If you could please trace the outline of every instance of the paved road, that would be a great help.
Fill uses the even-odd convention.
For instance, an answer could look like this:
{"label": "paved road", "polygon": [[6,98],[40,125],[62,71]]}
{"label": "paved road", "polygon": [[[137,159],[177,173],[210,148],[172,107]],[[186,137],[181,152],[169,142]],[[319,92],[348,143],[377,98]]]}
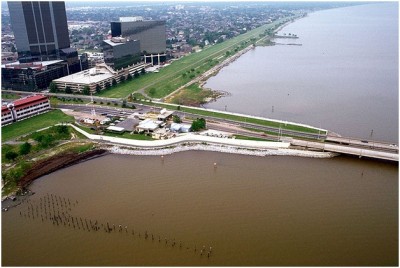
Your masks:
{"label": "paved road", "polygon": [[[314,139],[324,139],[326,136],[322,134],[301,132],[299,131],[288,130],[281,128],[262,126],[256,124],[243,122],[238,122],[231,120],[226,119],[222,119],[210,116],[201,116],[194,114],[186,112],[179,111],[175,111],[175,114],[182,118],[192,117],[193,118],[201,117],[209,121],[230,124],[235,125],[242,128],[246,128],[255,129],[266,132],[273,132],[280,136],[284,135],[300,137]],[[103,108],[102,107],[96,108],[96,113],[107,113],[108,110],[112,114],[118,114],[118,112],[126,112],[126,116],[135,112],[141,112],[145,113],[149,111],[159,112],[163,108],[159,108],[154,106],[142,104],[135,104],[137,109],[108,108],[107,107]],[[60,108],[71,108],[90,113],[91,109],[97,106],[85,105],[75,105],[73,104],[69,105],[61,104],[57,106]]]}
{"label": "paved road", "polygon": [[[230,120],[221,119],[213,117],[205,116],[209,126],[216,130],[247,136],[266,139],[277,140],[284,135],[290,135],[294,133],[297,136],[318,139],[323,139],[327,137],[325,135],[313,134],[287,130],[276,128],[256,125],[249,123],[240,123]],[[162,109],[148,105],[137,105],[137,109],[128,109],[109,107],[103,107],[88,105],[59,105],[60,108],[68,108],[85,112],[90,114],[92,107],[96,107],[96,113],[125,117],[136,112],[141,113],[145,113],[151,111],[158,112]],[[398,147],[394,145],[381,142],[371,141],[366,143],[358,139],[351,139],[349,144],[344,144],[345,146],[353,148],[367,149],[381,152],[398,153]],[[187,123],[191,122],[190,118],[195,118],[199,116],[181,111],[176,111],[176,114],[182,118]],[[261,132],[252,131],[244,128],[256,129],[262,131],[270,131],[276,133],[276,135],[266,135]],[[335,137],[328,136],[328,141],[324,143],[334,145]],[[342,140],[347,138],[339,138]]]}

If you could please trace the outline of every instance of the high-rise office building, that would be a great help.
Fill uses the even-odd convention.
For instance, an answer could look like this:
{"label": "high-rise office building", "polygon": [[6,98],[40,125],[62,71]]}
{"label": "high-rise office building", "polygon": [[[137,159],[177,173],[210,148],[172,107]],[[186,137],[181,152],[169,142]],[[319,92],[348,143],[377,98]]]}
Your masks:
{"label": "high-rise office building", "polygon": [[147,21],[140,17],[121,17],[118,22],[111,22],[111,33],[112,37],[122,37],[140,41],[140,48],[142,55],[148,55],[156,61],[165,61],[166,41],[166,22],[158,20],[156,21]]}
{"label": "high-rise office building", "polygon": [[22,2],[8,2],[12,29],[14,33],[17,50],[20,62],[24,62],[60,59],[60,50],[65,49],[70,47],[68,28],[65,6],[65,2],[36,2],[24,1]]}

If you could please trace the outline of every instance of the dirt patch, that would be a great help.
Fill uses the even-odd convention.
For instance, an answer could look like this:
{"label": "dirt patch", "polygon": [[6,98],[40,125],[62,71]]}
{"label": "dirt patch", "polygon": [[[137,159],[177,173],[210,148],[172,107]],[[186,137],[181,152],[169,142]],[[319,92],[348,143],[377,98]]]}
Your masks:
{"label": "dirt patch", "polygon": [[32,165],[32,166],[26,174],[26,175],[22,177],[18,183],[18,186],[23,188],[28,186],[31,182],[40,177],[51,173],[62,168],[70,166],[79,162],[97,157],[106,153],[108,151],[101,149],[97,149],[95,150],[82,153],[72,153],[72,152],[54,156],[44,160],[38,162]]}

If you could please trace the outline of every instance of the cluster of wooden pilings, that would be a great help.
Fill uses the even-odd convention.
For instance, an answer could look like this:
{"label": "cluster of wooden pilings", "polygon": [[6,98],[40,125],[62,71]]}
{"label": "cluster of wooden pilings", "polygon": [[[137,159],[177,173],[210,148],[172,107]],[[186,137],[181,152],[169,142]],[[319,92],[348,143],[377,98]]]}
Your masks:
{"label": "cluster of wooden pilings", "polygon": [[107,234],[118,233],[124,233],[129,237],[142,239],[165,245],[169,247],[187,250],[191,250],[196,254],[209,258],[211,257],[213,252],[211,246],[208,247],[204,246],[198,248],[196,245],[185,244],[182,240],[178,240],[150,232],[146,230],[143,232],[136,230],[132,227],[128,227],[128,225],[119,224],[115,224],[108,222],[100,222],[96,219],[91,219],[79,217],[72,214],[74,208],[79,204],[78,200],[73,200],[53,194],[48,194],[47,194],[34,201],[27,199],[22,200],[21,210],[19,212],[20,216],[26,219],[37,220],[46,223],[50,223],[55,226],[57,226],[90,232],[109,233]]}

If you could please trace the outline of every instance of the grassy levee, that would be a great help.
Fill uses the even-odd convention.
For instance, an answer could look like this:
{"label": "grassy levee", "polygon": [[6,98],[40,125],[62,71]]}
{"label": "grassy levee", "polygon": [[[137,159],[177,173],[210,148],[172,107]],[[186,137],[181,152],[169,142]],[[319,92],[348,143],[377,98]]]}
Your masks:
{"label": "grassy levee", "polygon": [[[186,83],[210,69],[221,61],[228,57],[225,52],[230,51],[233,55],[233,50],[237,48],[243,49],[251,43],[252,38],[259,39],[261,34],[266,30],[274,27],[290,19],[289,17],[281,19],[269,24],[264,25],[236,37],[204,49],[200,52],[190,54],[172,63],[168,66],[160,70],[159,73],[149,73],[117,85],[111,89],[100,92],[98,96],[118,98],[126,97],[131,93],[139,90],[144,89],[148,95],[154,98],[160,98],[164,97]],[[149,89],[154,88],[154,90]]]}
{"label": "grassy levee", "polygon": [[[238,122],[242,122],[254,124],[264,126],[279,128],[296,131],[308,133],[325,135],[327,133],[324,131],[320,131],[315,128],[292,124],[288,123],[286,124],[278,122],[265,119],[261,119],[249,117],[230,114],[222,113],[215,111],[210,111],[185,107],[180,106],[179,111],[197,115],[202,116],[200,115],[230,120]],[[155,103],[154,105],[157,107],[161,107],[166,108],[172,110],[177,110],[177,106],[163,103]],[[147,102],[142,102],[147,105],[151,105],[151,103]]]}
{"label": "grassy levee", "polygon": [[5,126],[1,128],[2,141],[6,141],[38,130],[44,128],[54,125],[58,123],[67,122],[74,122],[74,118],[65,114],[59,110],[53,110],[46,113],[22,120],[9,125]]}

